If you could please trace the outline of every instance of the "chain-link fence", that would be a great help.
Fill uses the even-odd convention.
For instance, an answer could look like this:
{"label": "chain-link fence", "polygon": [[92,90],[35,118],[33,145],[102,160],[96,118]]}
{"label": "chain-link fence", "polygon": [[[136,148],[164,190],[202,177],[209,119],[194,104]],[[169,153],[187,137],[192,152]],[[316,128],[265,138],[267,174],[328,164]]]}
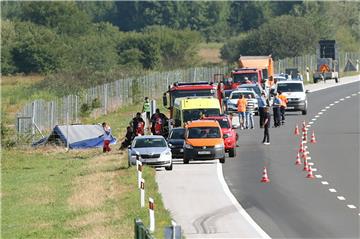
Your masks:
{"label": "chain-link fence", "polygon": [[18,134],[33,134],[51,129],[56,125],[80,123],[80,118],[88,113],[97,116],[114,111],[122,106],[139,102],[143,100],[144,96],[151,98],[159,98],[167,89],[168,85],[178,81],[186,82],[205,81],[209,81],[213,79],[214,74],[223,74],[227,72],[229,68],[225,67],[213,67],[207,68],[203,67],[180,70],[154,73],[144,76],[136,78],[121,79],[113,82],[93,87],[87,90],[81,95],[70,95],[51,101],[46,101],[39,99],[25,105],[22,111],[17,114],[16,125]]}

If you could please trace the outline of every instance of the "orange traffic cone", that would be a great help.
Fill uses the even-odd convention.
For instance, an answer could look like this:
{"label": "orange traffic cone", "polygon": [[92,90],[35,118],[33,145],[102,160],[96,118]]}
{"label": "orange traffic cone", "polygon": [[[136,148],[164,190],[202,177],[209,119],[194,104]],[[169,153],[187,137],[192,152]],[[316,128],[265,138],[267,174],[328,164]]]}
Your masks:
{"label": "orange traffic cone", "polygon": [[300,144],[299,153],[303,153],[304,151],[304,146],[302,141]]}
{"label": "orange traffic cone", "polygon": [[307,174],[306,178],[312,178],[310,179],[314,178],[313,172],[311,166],[309,166],[308,175]]}
{"label": "orange traffic cone", "polygon": [[304,161],[304,166],[303,171],[308,171],[309,169],[306,157]]}
{"label": "orange traffic cone", "polygon": [[310,143],[311,142],[312,143],[316,143],[316,140],[315,135],[313,130],[312,134]]}
{"label": "orange traffic cone", "polygon": [[295,135],[299,135],[299,130],[298,125],[296,125],[294,133]]}
{"label": "orange traffic cone", "polygon": [[263,174],[261,181],[261,182],[266,183],[270,182],[270,179],[268,177],[266,167],[264,167]]}
{"label": "orange traffic cone", "polygon": [[300,159],[300,155],[298,152],[296,159],[295,165],[301,165],[302,164]]}

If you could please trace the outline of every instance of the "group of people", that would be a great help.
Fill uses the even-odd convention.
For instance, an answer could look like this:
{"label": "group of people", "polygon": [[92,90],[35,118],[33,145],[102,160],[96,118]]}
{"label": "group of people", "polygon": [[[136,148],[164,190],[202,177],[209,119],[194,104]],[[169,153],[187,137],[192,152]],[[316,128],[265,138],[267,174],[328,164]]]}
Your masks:
{"label": "group of people", "polygon": [[[260,128],[264,128],[264,137],[262,142],[265,144],[270,144],[270,140],[269,131],[271,117],[270,112],[270,103],[266,96],[265,92],[262,92],[260,97],[258,99],[258,104],[259,122]],[[240,95],[240,97],[237,103],[239,119],[240,123],[240,128],[243,129],[254,128],[254,111],[255,107],[253,102],[247,100],[244,95]],[[279,127],[285,123],[285,110],[287,106],[288,101],[287,96],[283,95],[281,91],[278,91],[274,96],[273,103],[272,103],[274,123],[274,127]]]}
{"label": "group of people", "polygon": [[131,143],[135,136],[144,135],[145,131],[145,125],[148,125],[153,135],[161,135],[166,136],[168,132],[168,124],[167,126],[168,118],[162,113],[157,108],[155,112],[150,118],[151,111],[150,113],[150,102],[148,97],[145,97],[143,107],[141,111],[146,114],[146,118],[147,124],[145,122],[142,116],[141,112],[137,112],[135,117],[131,120],[129,126],[127,127],[127,131],[123,141],[121,145],[121,149],[127,148]]}

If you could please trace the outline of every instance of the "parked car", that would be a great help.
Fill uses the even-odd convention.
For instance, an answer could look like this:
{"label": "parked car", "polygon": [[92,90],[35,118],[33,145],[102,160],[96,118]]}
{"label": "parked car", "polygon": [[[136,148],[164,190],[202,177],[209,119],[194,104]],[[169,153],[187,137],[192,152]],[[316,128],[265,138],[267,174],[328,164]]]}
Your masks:
{"label": "parked car", "polygon": [[[255,108],[254,112],[256,113],[258,110],[258,102],[256,93],[252,90],[243,89],[239,89],[232,92],[227,103],[227,111],[230,112],[237,112],[237,103],[240,97],[240,95],[244,95],[245,98],[249,101],[253,102]],[[249,95],[251,95],[251,99],[250,100]]]}
{"label": "parked car", "polygon": [[244,84],[240,85],[237,89],[244,89],[253,90],[256,94],[257,97],[261,97],[261,93],[264,92],[265,92],[261,85],[256,83],[257,84]]}
{"label": "parked car", "polygon": [[167,141],[172,153],[172,158],[183,158],[183,148],[185,140],[185,130],[186,129],[178,127],[180,128],[173,128],[171,131]]}
{"label": "parked car", "polygon": [[222,96],[223,100],[223,111],[226,112],[227,112],[227,102],[229,98],[230,95],[234,89],[226,89],[228,90],[224,90],[223,93],[223,98]]}
{"label": "parked car", "polygon": [[237,143],[238,135],[235,129],[236,128],[232,126],[232,121],[229,115],[222,115],[220,116],[214,116],[204,117],[203,120],[216,120],[219,124],[221,128],[224,140],[225,149],[226,150],[224,151],[229,153],[229,157],[235,157],[236,155],[236,147]]}
{"label": "parked car", "polygon": [[147,165],[155,167],[165,167],[166,170],[172,170],[172,156],[171,149],[169,148],[167,143],[163,136],[155,135],[148,135],[144,136],[139,136],[135,137],[131,145],[128,150],[128,158],[129,166],[136,165],[136,160],[138,156],[143,165]]}
{"label": "parked car", "polygon": [[307,95],[308,91],[306,90],[302,81],[296,81],[298,80],[294,81],[279,81],[275,86],[274,93],[280,91],[287,97],[288,101],[286,110],[289,111],[301,111],[303,115],[307,115],[307,106],[308,108]]}
{"label": "parked car", "polygon": [[219,124],[217,121],[207,120],[197,120],[188,123],[185,128],[185,134],[184,155],[183,159],[185,164],[187,164],[192,160],[206,160],[219,159],[221,163],[225,163],[225,152],[224,141],[221,129]]}

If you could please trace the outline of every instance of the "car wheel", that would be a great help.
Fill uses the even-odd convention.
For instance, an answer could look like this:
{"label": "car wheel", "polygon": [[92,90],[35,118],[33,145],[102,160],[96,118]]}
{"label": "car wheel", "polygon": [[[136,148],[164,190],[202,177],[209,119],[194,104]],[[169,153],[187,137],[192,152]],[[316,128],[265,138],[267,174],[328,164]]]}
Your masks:
{"label": "car wheel", "polygon": [[315,84],[318,82],[318,79],[314,78],[313,81]]}
{"label": "car wheel", "polygon": [[188,158],[184,158],[183,160],[184,164],[189,164],[189,160],[190,161]]}
{"label": "car wheel", "polygon": [[225,157],[221,158],[220,161],[219,159],[220,163],[224,164],[225,162]]}
{"label": "car wheel", "polygon": [[236,155],[236,149],[234,148],[232,149],[230,149],[229,152],[229,157],[235,157]]}
{"label": "car wheel", "polygon": [[307,109],[303,110],[302,111],[302,115],[306,115],[307,113]]}
{"label": "car wheel", "polygon": [[173,169],[173,164],[171,162],[171,165],[166,167],[165,166],[165,170],[170,171]]}

